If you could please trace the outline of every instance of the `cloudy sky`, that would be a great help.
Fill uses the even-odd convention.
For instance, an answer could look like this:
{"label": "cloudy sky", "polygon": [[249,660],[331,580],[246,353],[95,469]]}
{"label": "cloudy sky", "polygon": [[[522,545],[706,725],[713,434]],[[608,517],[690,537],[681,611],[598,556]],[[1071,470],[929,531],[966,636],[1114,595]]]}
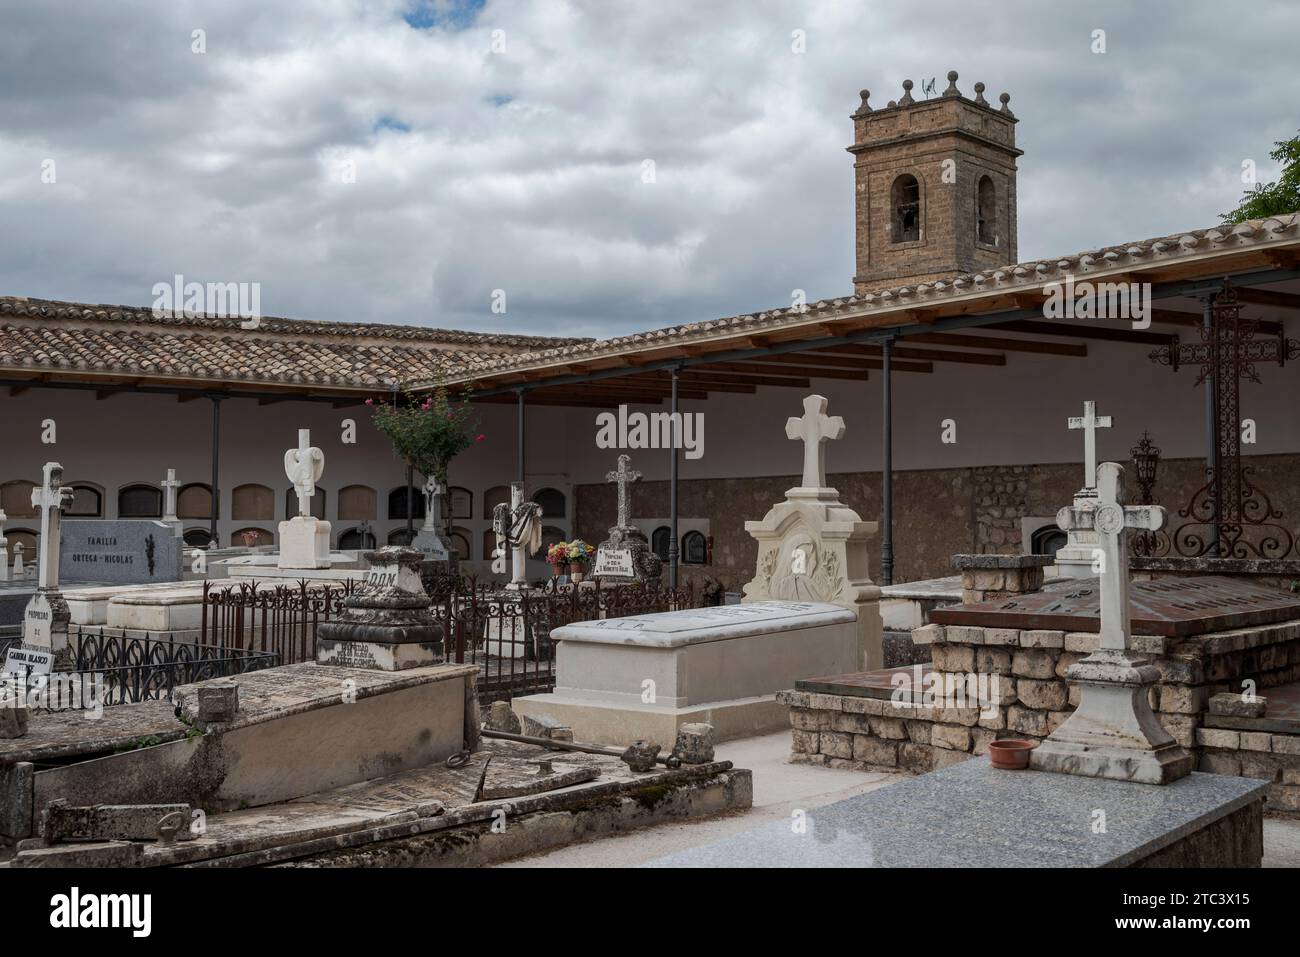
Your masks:
{"label": "cloudy sky", "polygon": [[[813,299],[848,293],[853,266],[851,114],[866,86],[876,107],[901,94],[900,83],[959,71],[963,93],[984,80],[990,100],[1005,89],[1019,121],[1020,253],[1023,260],[1211,224],[1239,198],[1243,159],[1271,179],[1268,148],[1300,127],[1300,76],[1295,60],[1300,4],[1195,2],[1092,3],[833,0],[535,0],[225,0],[200,4],[181,0],[0,0],[0,294],[148,306],[159,281],[259,282],[264,314],[523,332],[602,336],[786,305],[796,287]],[[1105,53],[1093,53],[1093,31],[1105,30]],[[491,311],[497,289],[505,291],[505,314]]]}

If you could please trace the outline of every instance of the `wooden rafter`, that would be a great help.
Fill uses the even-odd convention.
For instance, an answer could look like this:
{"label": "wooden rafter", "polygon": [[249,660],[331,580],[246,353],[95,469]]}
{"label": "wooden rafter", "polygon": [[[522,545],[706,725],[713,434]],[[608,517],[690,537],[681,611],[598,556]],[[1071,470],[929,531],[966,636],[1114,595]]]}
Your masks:
{"label": "wooden rafter", "polygon": [[1168,345],[1171,336],[1163,334],[1111,328],[1093,325],[1087,326],[1074,325],[1058,320],[1048,321],[1019,320],[1010,322],[991,324],[988,328],[1040,335],[1061,336],[1152,345]]}
{"label": "wooden rafter", "polygon": [[921,333],[907,336],[905,341],[939,345],[946,345],[995,350],[1006,352],[1018,352],[1076,357],[1087,357],[1087,344],[1064,343],[993,336],[988,337],[955,333]]}

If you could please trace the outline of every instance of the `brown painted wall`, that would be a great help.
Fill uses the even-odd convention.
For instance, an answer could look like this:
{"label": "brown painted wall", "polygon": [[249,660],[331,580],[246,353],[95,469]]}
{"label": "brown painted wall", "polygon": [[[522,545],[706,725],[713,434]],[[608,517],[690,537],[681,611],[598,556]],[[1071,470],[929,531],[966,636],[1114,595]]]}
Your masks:
{"label": "brown painted wall", "polygon": [[[1070,500],[1082,481],[1082,465],[1074,463],[946,469],[896,472],[894,478],[894,543],[896,583],[952,575],[950,556],[956,553],[991,552],[1017,554],[1022,551],[1020,518],[1030,516],[1051,517]],[[682,581],[718,578],[728,590],[737,590],[753,576],[758,553],[753,539],[744,531],[744,521],[760,519],[800,479],[795,475],[780,477],[705,479],[679,482],[679,516],[709,519],[714,548],[711,566],[682,566]],[[1300,454],[1249,457],[1245,462],[1255,469],[1253,478],[1284,516],[1282,523],[1295,534],[1300,526]],[[616,495],[614,484],[575,486],[575,530],[586,541],[601,542],[615,517]],[[1177,514],[1204,480],[1202,461],[1183,459],[1160,462],[1154,499],[1170,510],[1170,525],[1182,524]],[[880,472],[831,474],[828,482],[840,491],[842,501],[868,520],[878,520],[881,506]],[[669,515],[667,481],[638,483],[633,501],[637,514]],[[879,581],[879,541],[872,548],[871,577]],[[1137,490],[1129,467],[1129,498],[1134,501]]]}

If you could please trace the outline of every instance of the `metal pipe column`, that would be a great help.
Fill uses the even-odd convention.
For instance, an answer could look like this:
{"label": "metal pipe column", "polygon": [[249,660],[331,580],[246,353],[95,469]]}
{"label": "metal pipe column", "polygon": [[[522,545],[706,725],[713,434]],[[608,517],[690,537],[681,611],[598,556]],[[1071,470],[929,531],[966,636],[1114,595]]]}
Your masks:
{"label": "metal pipe column", "polygon": [[892,356],[893,337],[882,339],[882,413],[883,425],[882,448],[882,550],[881,571],[882,585],[892,584],[893,568],[894,563],[892,533]]}

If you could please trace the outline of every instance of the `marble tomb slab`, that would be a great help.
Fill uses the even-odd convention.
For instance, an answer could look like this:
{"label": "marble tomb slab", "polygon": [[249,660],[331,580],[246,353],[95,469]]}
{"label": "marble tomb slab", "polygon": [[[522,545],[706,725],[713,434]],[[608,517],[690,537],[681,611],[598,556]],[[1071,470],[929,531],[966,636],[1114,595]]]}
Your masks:
{"label": "marble tomb slab", "polygon": [[516,698],[513,706],[522,717],[548,717],[572,728],[578,740],[627,743],[642,737],[670,747],[681,724],[699,722],[713,724],[718,741],[776,730],[789,724],[785,706],[775,701],[775,694],[807,676],[857,671],[861,653],[856,614],[841,606],[825,602],[764,601],[575,623],[551,631],[556,642],[556,687],[552,693]]}
{"label": "marble tomb slab", "polygon": [[[987,759],[974,759],[807,812],[806,833],[794,833],[790,820],[782,820],[650,862],[645,866],[703,868],[736,867],[886,868],[903,867],[967,868],[1124,867],[1142,863],[1238,813],[1246,813],[1266,795],[1268,783],[1254,779],[1195,773],[1164,786],[1034,771],[1004,771],[993,768]],[[1105,809],[1105,833],[1094,833],[1095,809]],[[1224,860],[1203,860],[1199,866],[1224,866]],[[1262,833],[1255,836],[1255,845],[1262,849]],[[1253,826],[1263,829],[1258,815]]]}

